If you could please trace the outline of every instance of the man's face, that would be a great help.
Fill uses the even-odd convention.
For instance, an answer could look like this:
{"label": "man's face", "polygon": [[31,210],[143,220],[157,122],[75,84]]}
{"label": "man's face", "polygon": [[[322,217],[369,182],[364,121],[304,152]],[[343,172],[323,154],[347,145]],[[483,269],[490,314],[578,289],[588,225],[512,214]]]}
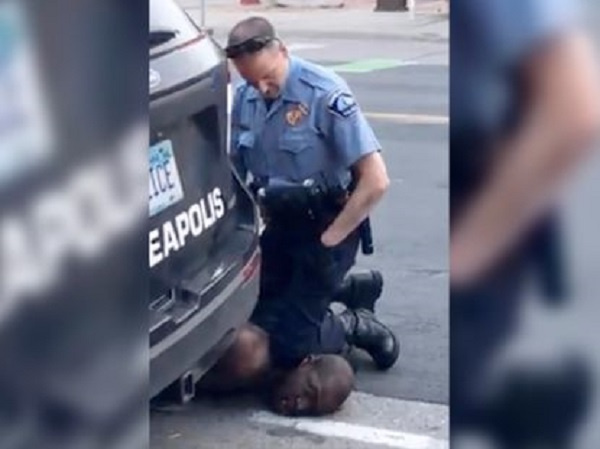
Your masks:
{"label": "man's face", "polygon": [[275,389],[273,397],[273,406],[276,412],[288,416],[306,415],[315,413],[318,407],[319,394],[319,390],[316,377],[312,371],[310,364],[300,366],[290,373],[280,385]]}
{"label": "man's face", "polygon": [[244,55],[234,60],[234,65],[242,77],[250,84],[260,91],[265,98],[274,99],[278,97],[282,90],[287,76],[287,54],[285,49],[280,43],[276,42],[273,47],[268,47],[254,54]]}

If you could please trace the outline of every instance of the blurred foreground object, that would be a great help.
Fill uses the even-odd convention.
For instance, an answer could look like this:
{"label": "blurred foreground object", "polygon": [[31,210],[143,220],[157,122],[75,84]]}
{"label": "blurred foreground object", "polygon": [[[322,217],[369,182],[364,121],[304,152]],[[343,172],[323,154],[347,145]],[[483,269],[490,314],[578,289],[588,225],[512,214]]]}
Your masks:
{"label": "blurred foreground object", "polygon": [[[530,447],[545,435],[562,435],[553,441],[554,447],[570,447],[592,391],[592,368],[587,357],[579,357],[572,365],[573,373],[561,373],[561,361],[566,355],[556,346],[548,371],[538,370],[536,363],[515,365],[503,372],[503,379],[492,395],[488,384],[494,359],[513,337],[523,317],[523,299],[532,286],[554,305],[566,305],[570,286],[562,234],[562,217],[558,200],[567,182],[588,156],[600,131],[600,80],[597,63],[589,37],[581,31],[574,3],[554,1],[524,0],[479,2],[475,0],[455,0],[451,17],[451,313],[451,421],[453,438],[470,427],[486,433],[504,447]],[[572,393],[571,401],[555,408],[556,416],[545,415],[547,404],[562,404],[562,398]],[[517,422],[517,410],[540,419]],[[494,416],[493,433],[489,421]],[[532,393],[530,401],[524,392]]]}
{"label": "blurred foreground object", "polygon": [[24,171],[48,159],[54,142],[47,105],[41,86],[37,60],[33,54],[32,41],[27,29],[23,12],[16,2],[5,2],[0,5],[0,96],[1,100],[0,105],[0,185],[5,185]]}
{"label": "blurred foreground object", "polygon": [[134,448],[147,446],[147,276],[147,256],[144,229],[147,206],[147,14],[147,1],[108,1],[98,2],[67,0],[36,2],[0,1],[0,449],[25,448]]}
{"label": "blurred foreground object", "polygon": [[527,362],[509,367],[502,373],[499,384],[491,388],[486,402],[480,413],[482,427],[500,443],[500,447],[514,449],[536,447],[563,449],[572,447],[574,431],[579,429],[585,414],[589,412],[593,393],[591,374],[587,361],[578,357],[562,356],[549,363],[542,364]]}

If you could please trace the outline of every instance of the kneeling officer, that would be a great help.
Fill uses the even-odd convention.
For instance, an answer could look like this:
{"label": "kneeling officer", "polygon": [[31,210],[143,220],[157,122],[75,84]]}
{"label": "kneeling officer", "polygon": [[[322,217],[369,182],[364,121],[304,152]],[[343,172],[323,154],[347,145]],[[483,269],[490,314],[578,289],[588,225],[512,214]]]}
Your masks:
{"label": "kneeling officer", "polygon": [[[381,278],[375,274],[370,277],[377,293],[358,298],[339,292],[343,279],[354,263],[362,234],[363,250],[369,251],[367,216],[387,189],[389,182],[379,143],[345,82],[333,72],[288,54],[286,47],[277,37],[271,24],[264,18],[252,17],[237,24],[230,33],[226,52],[245,81],[236,91],[232,114],[232,157],[239,173],[247,180],[249,174],[265,213],[266,227],[261,237],[262,263],[259,302],[248,326],[239,333],[237,341],[221,365],[229,367],[227,375],[221,375],[221,380],[238,386],[256,380],[268,369],[294,369],[308,357],[317,354],[341,354],[349,347],[355,346],[367,351],[379,369],[389,369],[399,356],[399,346],[395,335],[374,316],[374,304],[380,292]],[[346,303],[347,309],[337,316],[328,308],[333,299]]]}

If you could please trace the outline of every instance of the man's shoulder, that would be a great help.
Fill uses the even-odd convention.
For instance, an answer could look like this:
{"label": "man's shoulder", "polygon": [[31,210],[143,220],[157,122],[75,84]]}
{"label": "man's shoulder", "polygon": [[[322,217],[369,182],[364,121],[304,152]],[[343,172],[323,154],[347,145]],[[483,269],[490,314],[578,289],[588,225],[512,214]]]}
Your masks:
{"label": "man's shoulder", "polygon": [[296,62],[299,67],[299,74],[298,76],[300,81],[325,95],[348,88],[346,82],[332,70],[328,68],[300,58],[296,58]]}
{"label": "man's shoulder", "polygon": [[234,98],[235,102],[244,101],[252,91],[254,87],[244,80],[234,86]]}

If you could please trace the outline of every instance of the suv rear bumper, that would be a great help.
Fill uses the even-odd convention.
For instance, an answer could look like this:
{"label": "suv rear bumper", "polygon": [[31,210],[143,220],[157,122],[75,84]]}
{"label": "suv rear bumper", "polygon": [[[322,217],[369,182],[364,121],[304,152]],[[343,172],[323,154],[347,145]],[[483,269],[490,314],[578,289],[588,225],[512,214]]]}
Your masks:
{"label": "suv rear bumper", "polygon": [[[196,381],[211,368],[232,342],[236,330],[247,321],[255,306],[258,297],[259,281],[257,259],[260,255],[258,247],[246,265],[216,296],[209,304],[173,333],[150,348],[150,398],[155,396],[177,379],[188,373],[192,373]],[[252,270],[252,274],[248,276],[248,270]]]}

